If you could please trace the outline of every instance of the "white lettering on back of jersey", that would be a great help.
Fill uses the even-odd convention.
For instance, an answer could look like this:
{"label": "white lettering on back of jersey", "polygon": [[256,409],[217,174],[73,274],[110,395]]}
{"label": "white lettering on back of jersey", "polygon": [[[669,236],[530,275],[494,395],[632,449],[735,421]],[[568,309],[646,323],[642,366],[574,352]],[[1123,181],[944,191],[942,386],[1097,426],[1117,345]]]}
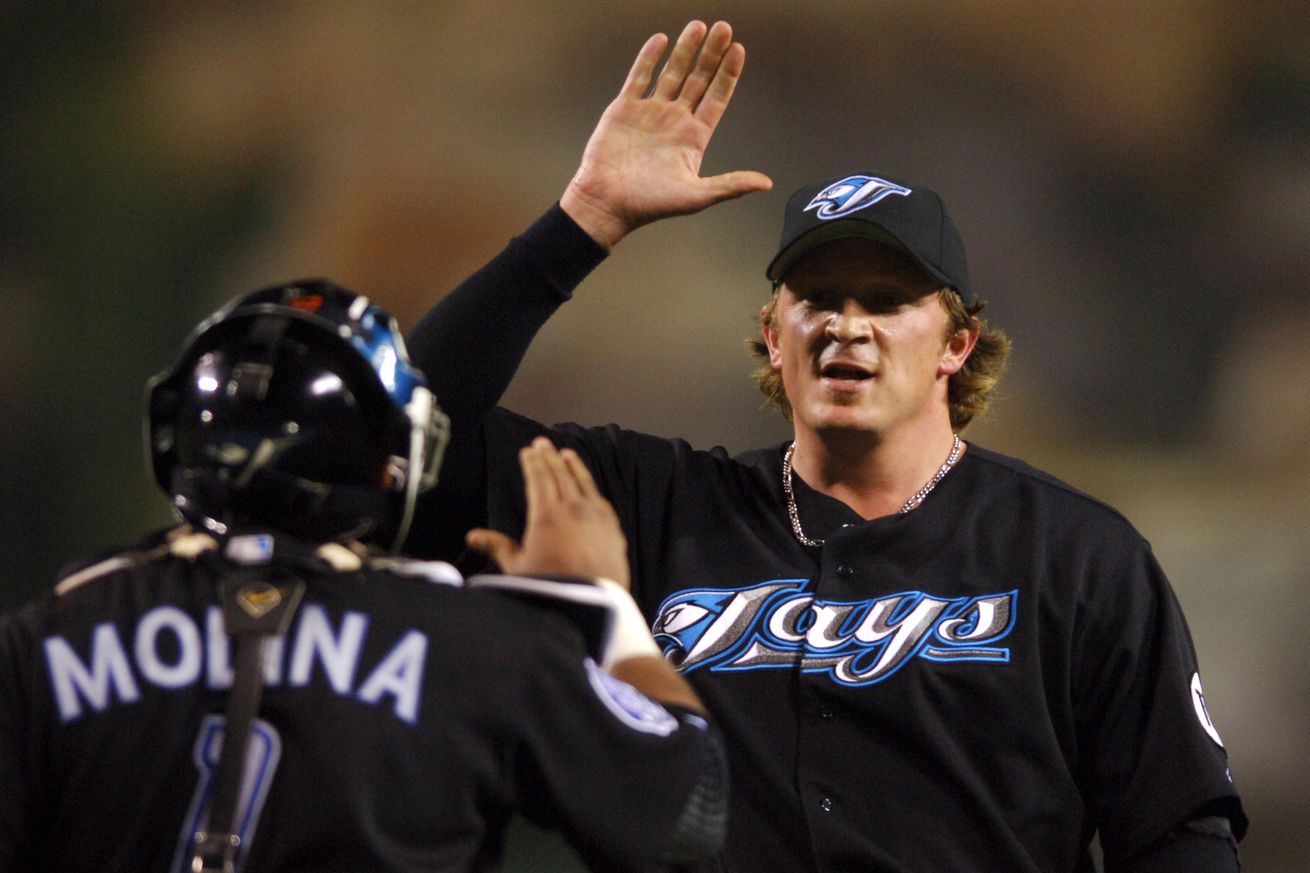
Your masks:
{"label": "white lettering on back of jersey", "polygon": [[273,686],[281,684],[282,678],[283,654],[286,642],[285,637],[278,635],[267,640],[264,655],[264,680],[266,685]]}
{"label": "white lettering on back of jersey", "polygon": [[122,702],[134,702],[140,698],[140,693],[132,674],[126,653],[114,625],[105,623],[95,626],[92,637],[92,667],[88,669],[64,638],[55,636],[43,640],[47,661],[62,722],[68,722],[83,715],[78,692],[95,711],[102,711],[109,705],[111,686]]}
{"label": "white lettering on back of jersey", "polygon": [[394,712],[396,716],[412,724],[416,722],[428,637],[412,629],[398,642],[365,681],[358,691],[358,698],[365,703],[376,704],[385,693],[392,693],[395,697]]}
{"label": "white lettering on back of jersey", "polygon": [[[107,621],[92,628],[88,649],[74,647],[64,636],[48,636],[43,643],[53,695],[63,723],[82,717],[87,711],[102,712],[115,703],[132,703],[141,700],[140,682],[169,691],[201,684],[213,689],[229,688],[233,682],[232,641],[225,633],[220,609],[211,606],[200,623],[175,606],[157,606],[139,617],[126,646],[117,626]],[[281,686],[285,667],[288,686],[303,687],[313,683],[317,662],[334,694],[354,697],[365,704],[376,705],[387,695],[394,697],[393,716],[414,725],[418,722],[429,637],[413,628],[404,633],[356,689],[355,683],[370,622],[366,614],[346,611],[337,630],[321,604],[305,604],[289,636],[268,638],[264,654],[264,678],[269,687]]]}
{"label": "white lettering on back of jersey", "polygon": [[231,640],[226,636],[221,609],[211,606],[206,612],[205,618],[206,626],[206,638],[207,686],[212,689],[231,688],[234,676],[231,657]]}
{"label": "white lettering on back of jersey", "polygon": [[[138,624],[134,647],[136,662],[144,678],[160,687],[172,689],[195,683],[198,678],[202,661],[202,651],[200,634],[193,620],[180,609],[170,606],[159,606],[145,613]],[[170,664],[164,661],[160,651],[160,634],[166,631],[176,638],[179,650],[176,663]]]}
{"label": "white lettering on back of jersey", "polygon": [[367,627],[367,618],[360,613],[347,611],[344,617],[339,636],[334,635],[326,610],[318,604],[308,604],[302,608],[289,670],[288,683],[293,686],[303,686],[309,683],[314,657],[316,653],[333,689],[340,694],[348,695]]}

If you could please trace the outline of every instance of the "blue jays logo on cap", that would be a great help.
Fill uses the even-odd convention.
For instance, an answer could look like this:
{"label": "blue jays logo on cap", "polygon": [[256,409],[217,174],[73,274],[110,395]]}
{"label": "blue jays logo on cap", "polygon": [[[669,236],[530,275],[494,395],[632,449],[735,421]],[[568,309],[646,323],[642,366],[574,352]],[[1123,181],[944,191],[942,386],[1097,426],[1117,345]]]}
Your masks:
{"label": "blue jays logo on cap", "polygon": [[862,175],[852,175],[833,183],[816,194],[803,211],[815,210],[815,216],[822,220],[838,219],[874,204],[891,195],[909,196],[911,189],[880,178]]}

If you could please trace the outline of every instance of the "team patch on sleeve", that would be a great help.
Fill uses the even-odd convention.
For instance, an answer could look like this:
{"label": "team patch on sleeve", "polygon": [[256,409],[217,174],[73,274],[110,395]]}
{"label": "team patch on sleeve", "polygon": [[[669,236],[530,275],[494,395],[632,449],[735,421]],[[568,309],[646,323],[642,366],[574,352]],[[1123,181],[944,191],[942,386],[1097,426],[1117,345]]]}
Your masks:
{"label": "team patch on sleeve", "polygon": [[634,730],[661,736],[671,735],[678,727],[678,720],[659,704],[626,683],[615,678],[589,658],[585,665],[591,686],[598,698],[615,717]]}
{"label": "team patch on sleeve", "polygon": [[1190,685],[1191,697],[1195,712],[1203,728],[1213,741],[1222,748],[1224,744],[1211,718],[1206,705],[1200,680],[1199,673],[1193,673]]}

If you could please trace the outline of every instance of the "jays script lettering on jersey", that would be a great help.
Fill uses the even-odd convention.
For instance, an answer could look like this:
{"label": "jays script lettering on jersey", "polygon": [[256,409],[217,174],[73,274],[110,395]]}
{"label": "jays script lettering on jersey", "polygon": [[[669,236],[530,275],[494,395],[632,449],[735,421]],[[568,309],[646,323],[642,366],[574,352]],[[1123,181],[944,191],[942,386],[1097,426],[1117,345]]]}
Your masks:
{"label": "jays script lettering on jersey", "polygon": [[792,667],[799,656],[804,672],[829,672],[834,681],[849,686],[866,686],[885,680],[916,656],[933,661],[1010,662],[1010,648],[998,644],[1009,635],[1016,621],[1017,590],[969,598],[944,598],[920,591],[909,591],[862,601],[815,600],[807,591],[808,579],[779,579],[737,589],[692,589],[676,593],[661,603],[654,626],[655,637],[675,665],[684,672],[705,667],[714,672]]}
{"label": "jays script lettering on jersey", "polygon": [[[178,607],[162,605],[145,612],[125,637],[113,622],[97,624],[87,645],[75,646],[62,636],[50,636],[43,641],[53,691],[62,721],[69,722],[86,715],[86,708],[99,713],[116,703],[132,703],[141,699],[141,682],[171,691],[204,682],[208,689],[229,689],[233,680],[232,645],[225,633],[221,610],[216,606],[207,609],[202,627],[189,615]],[[361,655],[370,624],[369,615],[347,610],[335,629],[325,607],[317,604],[304,605],[290,634],[272,639],[265,657],[265,681],[268,686],[306,687],[320,675],[335,694],[375,706],[388,697],[394,717],[414,725],[419,710],[428,636],[414,629],[403,634],[376,665],[361,665]]]}

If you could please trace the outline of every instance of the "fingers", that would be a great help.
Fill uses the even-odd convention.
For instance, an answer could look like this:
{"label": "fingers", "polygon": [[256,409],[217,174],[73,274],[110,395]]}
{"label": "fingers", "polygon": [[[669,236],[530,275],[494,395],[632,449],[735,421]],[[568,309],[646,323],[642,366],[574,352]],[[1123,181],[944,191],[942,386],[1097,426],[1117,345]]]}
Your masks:
{"label": "fingers", "polygon": [[649,89],[656,66],[667,45],[668,37],[663,33],[651,36],[640,50],[620,92],[621,96],[633,99],[642,99]]}
{"label": "fingers", "polygon": [[[712,125],[721,117],[744,66],[744,47],[732,41],[732,28],[727,22],[719,21],[707,29],[702,21],[693,20],[685,26],[656,81],[651,96],[670,101],[677,100],[686,104],[694,111],[701,113],[702,98],[709,94],[717,105],[708,108]],[[641,68],[640,83],[649,83],[655,59],[647,55],[653,44],[653,36],[643,48],[637,60]],[[644,91],[637,93],[633,75],[623,89],[628,96],[642,96]]]}
{"label": "fingers", "polygon": [[561,574],[612,578],[623,584],[629,577],[626,540],[613,507],[600,493],[592,476],[577,453],[570,449],[557,450],[550,440],[542,435],[520,451],[520,461],[528,497],[527,518],[521,546],[505,535],[480,529],[471,532],[465,540],[469,545],[494,557],[504,572],[522,574]]}
{"label": "fingers", "polygon": [[520,461],[525,481],[529,512],[534,507],[566,500],[576,495],[577,489],[569,480],[564,463],[548,438],[540,436],[534,439],[531,444],[520,451]]}
{"label": "fingers", "polygon": [[589,469],[578,455],[572,449],[566,449],[561,452],[561,456],[573,480],[578,493],[583,497],[592,498],[601,496],[599,490]]}
{"label": "fingers", "polygon": [[732,97],[744,67],[745,49],[733,40],[733,30],[726,21],[716,21],[712,26],[693,20],[683,28],[661,69],[660,57],[671,41],[661,33],[649,38],[634,61],[620,95],[608,105],[587,143],[577,171],[560,198],[560,206],[592,239],[608,250],[638,227],[667,217],[692,214],[724,200],[771,188],[769,177],[755,172],[738,172],[702,179],[698,175],[707,147]]}
{"label": "fingers", "polygon": [[567,448],[558,451],[548,438],[542,436],[534,439],[530,446],[523,448],[520,454],[527,490],[528,505],[530,510],[534,505],[542,507],[548,502],[567,502],[583,497],[595,496],[599,493],[589,470],[574,450]]}
{"label": "fingers", "polygon": [[526,504],[529,516],[536,510],[544,508],[548,505],[559,501],[559,492],[555,477],[545,462],[543,455],[543,444],[553,451],[553,447],[545,437],[538,437],[528,446],[520,450],[519,457],[525,485]]}
{"label": "fingers", "polygon": [[[729,72],[724,66],[731,60],[735,68],[735,73],[731,73],[732,82],[728,89],[729,96],[742,70],[744,59],[744,47],[732,41],[732,31],[730,25],[720,20],[711,27],[700,50],[694,70],[686,79],[677,97],[699,114],[699,104],[713,83],[718,83]],[[717,115],[722,116],[722,108]]]}
{"label": "fingers", "polygon": [[707,74],[703,97],[695,108],[696,115],[706,124],[712,128],[716,126],[723,115],[729,103],[744,69],[745,57],[745,48],[739,43],[733,43],[721,54],[712,71],[712,80]]}
{"label": "fingers", "polygon": [[[583,495],[573,469],[565,461],[564,454],[559,451],[547,440],[540,438],[534,446],[541,455],[552,479],[559,499],[566,503],[576,500]],[[566,448],[563,452],[573,456],[580,466],[581,462],[572,450]]]}
{"label": "fingers", "polygon": [[706,26],[702,21],[692,20],[685,26],[673,48],[656,83],[652,96],[666,100],[676,100],[681,92],[688,73],[691,69],[706,33]]}
{"label": "fingers", "polygon": [[519,544],[506,534],[492,530],[478,528],[471,530],[466,534],[465,541],[468,547],[488,556],[503,569],[515,565],[515,559],[521,550]]}

